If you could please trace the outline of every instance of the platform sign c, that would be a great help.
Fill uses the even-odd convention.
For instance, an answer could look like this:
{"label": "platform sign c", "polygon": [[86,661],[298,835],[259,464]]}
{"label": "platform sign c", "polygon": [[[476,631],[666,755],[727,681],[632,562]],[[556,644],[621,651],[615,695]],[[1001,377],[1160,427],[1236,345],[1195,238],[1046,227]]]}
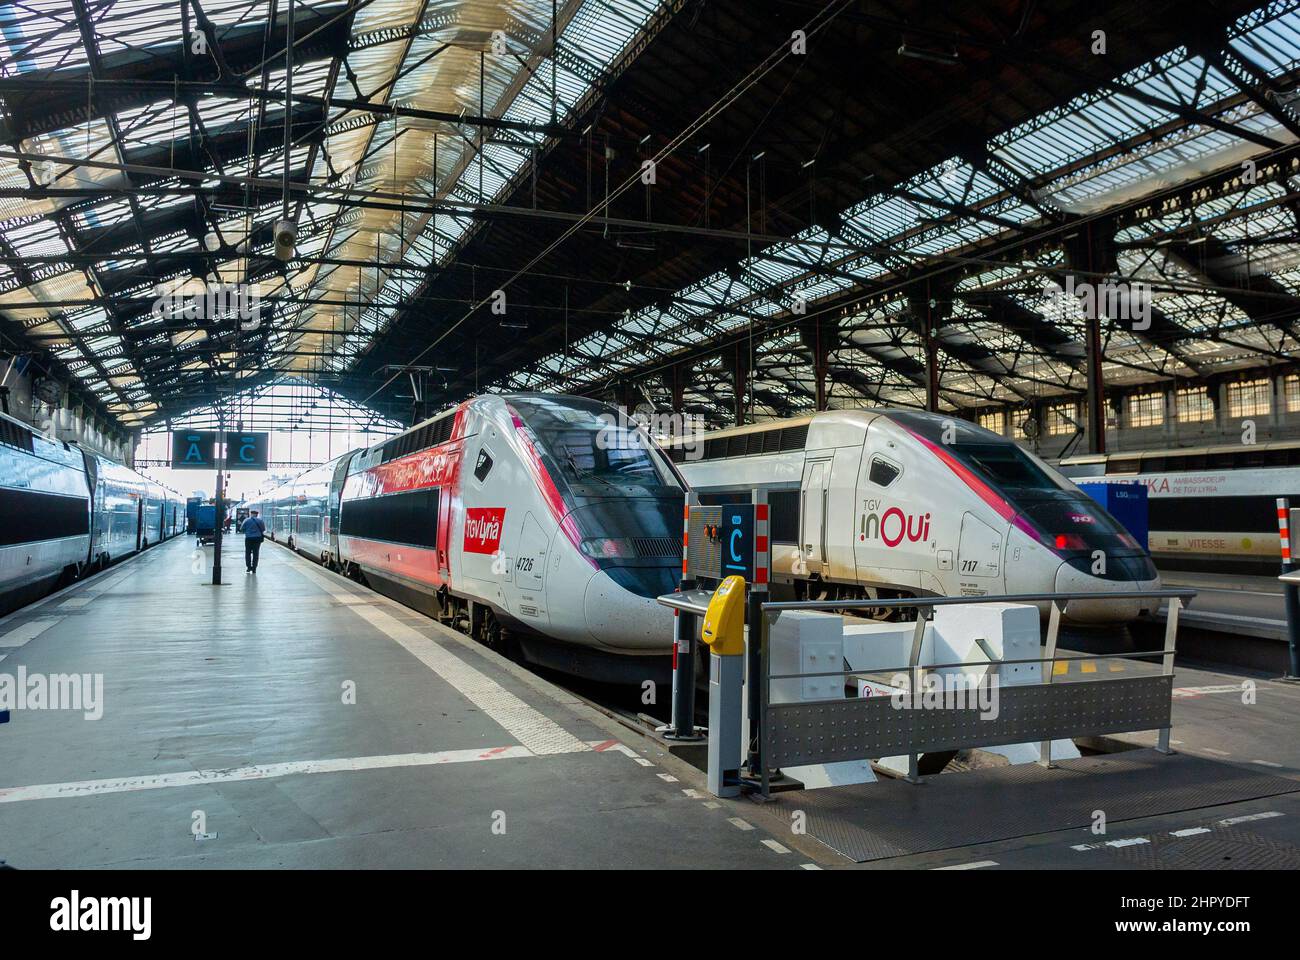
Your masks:
{"label": "platform sign c", "polygon": [[265,432],[228,432],[226,436],[226,469],[231,470],[266,470],[268,465],[269,435]]}
{"label": "platform sign c", "polygon": [[721,551],[722,577],[738,575],[750,583],[753,579],[755,562],[754,553],[754,526],[755,512],[752,504],[724,504],[722,512]]}

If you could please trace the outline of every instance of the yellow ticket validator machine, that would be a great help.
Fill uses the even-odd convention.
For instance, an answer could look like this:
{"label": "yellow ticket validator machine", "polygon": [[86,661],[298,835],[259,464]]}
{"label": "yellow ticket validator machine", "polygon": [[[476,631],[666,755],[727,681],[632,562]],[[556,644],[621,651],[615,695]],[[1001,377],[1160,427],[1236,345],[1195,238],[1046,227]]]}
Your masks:
{"label": "yellow ticket validator machine", "polygon": [[724,579],[714,593],[705,613],[701,634],[703,642],[710,647],[708,752],[707,786],[710,792],[719,797],[738,796],[740,792],[741,714],[744,676],[746,585],[742,577],[733,575]]}

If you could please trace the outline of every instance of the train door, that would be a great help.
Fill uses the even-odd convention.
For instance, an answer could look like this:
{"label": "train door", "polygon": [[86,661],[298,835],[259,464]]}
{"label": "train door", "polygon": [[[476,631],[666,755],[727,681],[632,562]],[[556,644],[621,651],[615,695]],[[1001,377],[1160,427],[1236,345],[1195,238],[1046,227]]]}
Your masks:
{"label": "train door", "polygon": [[516,584],[522,591],[538,591],[543,590],[549,541],[544,531],[530,511],[525,517],[520,535],[516,559],[514,564]]}
{"label": "train door", "polygon": [[328,518],[324,521],[325,527],[323,539],[327,541],[330,553],[335,562],[341,562],[341,550],[339,542],[341,511],[341,496],[353,455],[349,454],[341,458],[336,466],[328,491]]}
{"label": "train door", "polygon": [[142,495],[137,501],[135,547],[136,551],[140,551],[144,535],[144,501]]}
{"label": "train door", "polygon": [[801,493],[800,549],[808,574],[821,573],[826,562],[826,517],[829,488],[831,459],[811,460],[805,464]]}
{"label": "train door", "polygon": [[890,438],[887,430],[876,421],[869,428],[859,468],[853,532],[857,581],[869,586],[920,587],[922,571],[931,570],[935,563],[930,539],[931,515],[925,508],[928,479],[913,458],[908,456],[903,445]]}
{"label": "train door", "polygon": [[962,520],[957,565],[964,593],[986,592],[993,587],[1001,572],[1000,560],[1004,534],[970,512],[966,512]]}

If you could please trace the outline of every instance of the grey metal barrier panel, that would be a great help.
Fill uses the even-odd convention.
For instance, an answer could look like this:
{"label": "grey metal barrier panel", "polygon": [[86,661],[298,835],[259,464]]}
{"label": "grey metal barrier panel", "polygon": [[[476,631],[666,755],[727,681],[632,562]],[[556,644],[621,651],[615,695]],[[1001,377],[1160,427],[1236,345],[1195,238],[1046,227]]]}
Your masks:
{"label": "grey metal barrier panel", "polygon": [[1172,674],[1156,676],[996,688],[996,715],[985,716],[978,707],[954,708],[895,707],[894,698],[886,696],[828,701],[769,704],[765,716],[768,732],[767,764],[773,768],[937,751],[1041,741],[1165,728],[1171,725]]}

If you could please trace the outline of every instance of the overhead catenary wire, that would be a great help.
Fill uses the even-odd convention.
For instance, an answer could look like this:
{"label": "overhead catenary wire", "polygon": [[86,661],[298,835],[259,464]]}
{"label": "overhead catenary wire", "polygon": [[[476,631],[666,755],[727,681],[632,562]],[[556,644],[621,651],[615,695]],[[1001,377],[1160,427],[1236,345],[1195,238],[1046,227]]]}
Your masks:
{"label": "overhead catenary wire", "polygon": [[[786,38],[757,66],[658,151],[650,161],[656,166],[671,155],[786,59],[795,54],[790,40]],[[613,201],[640,182],[640,172],[637,171],[536,255],[522,268],[514,272],[498,289],[505,290],[582,229],[599,211],[606,210]],[[853,4],[854,0],[837,0],[816,13],[802,29],[805,36],[809,38],[824,29],[835,17]],[[472,307],[407,362],[407,366],[416,363],[450,336],[491,298],[486,298]],[[394,382],[400,374],[400,369],[364,398],[362,402],[368,402]],[[476,391],[477,387],[477,354],[476,350]]]}

